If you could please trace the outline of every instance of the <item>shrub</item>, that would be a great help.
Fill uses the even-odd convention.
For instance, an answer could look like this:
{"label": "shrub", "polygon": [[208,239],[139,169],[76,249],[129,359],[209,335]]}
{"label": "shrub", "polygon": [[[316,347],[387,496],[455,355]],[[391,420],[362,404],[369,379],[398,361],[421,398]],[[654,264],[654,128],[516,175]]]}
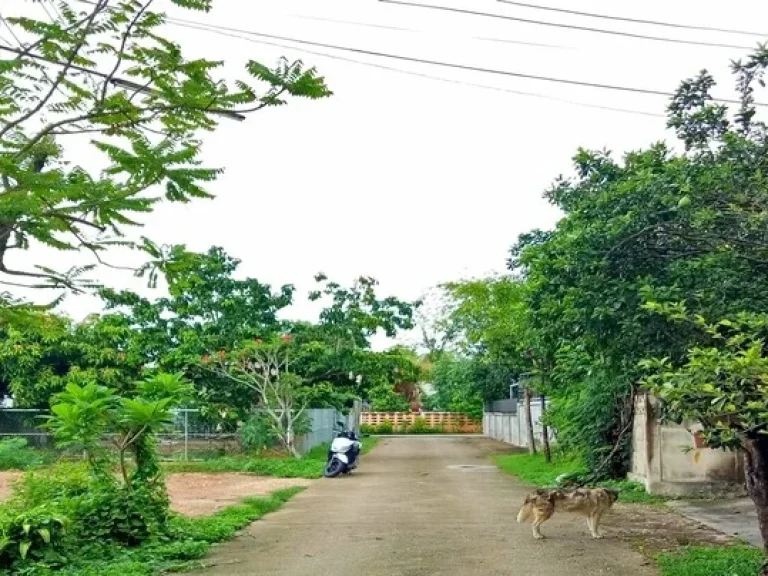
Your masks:
{"label": "shrub", "polygon": [[0,568],[13,569],[21,563],[35,563],[44,567],[55,567],[63,563],[64,557],[61,553],[60,540],[68,520],[59,513],[52,504],[43,504],[36,507],[28,508],[20,512],[12,507],[5,508],[0,518]]}
{"label": "shrub", "polygon": [[275,432],[273,424],[269,420],[267,415],[263,414],[253,414],[245,423],[240,431],[240,440],[243,447],[246,451],[256,452],[260,452],[267,449],[273,448],[279,444],[279,435]]}
{"label": "shrub", "polygon": [[126,487],[110,482],[96,481],[88,492],[71,503],[72,533],[73,540],[82,542],[92,542],[97,546],[109,541],[125,546],[132,547],[152,538],[165,536],[167,532],[166,526],[169,516],[169,503],[164,491],[159,488],[148,486]]}
{"label": "shrub", "polygon": [[44,469],[28,472],[15,486],[14,495],[11,504],[33,507],[52,502],[58,503],[70,501],[87,493],[92,487],[93,477],[88,467],[84,462],[74,463],[66,463],[62,462]]}
{"label": "shrub", "polygon": [[385,420],[376,427],[376,432],[379,434],[392,434],[394,430],[394,427],[392,422],[388,420]]}
{"label": "shrub", "polygon": [[429,429],[426,422],[425,418],[421,417],[416,417],[410,431],[411,433],[416,434],[422,434],[429,433]]}
{"label": "shrub", "polygon": [[363,424],[360,426],[360,430],[362,434],[374,434],[377,432],[377,428],[375,425],[367,424]]}
{"label": "shrub", "polygon": [[44,459],[41,454],[28,446],[28,441],[24,438],[13,437],[8,439],[0,440],[0,470],[9,470],[13,469],[24,470],[37,466],[43,463]]}

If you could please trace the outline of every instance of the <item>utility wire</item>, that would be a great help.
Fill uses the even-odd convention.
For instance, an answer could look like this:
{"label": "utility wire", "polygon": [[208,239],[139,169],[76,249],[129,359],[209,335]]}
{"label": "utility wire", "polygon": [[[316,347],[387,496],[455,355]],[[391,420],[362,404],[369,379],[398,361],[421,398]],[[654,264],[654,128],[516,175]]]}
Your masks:
{"label": "utility wire", "polygon": [[659,26],[671,28],[725,33],[749,36],[759,36],[768,38],[768,33],[752,32],[741,30],[704,26],[634,18],[601,14],[568,9],[521,2],[514,0],[496,0],[501,3],[521,7],[587,17],[592,18]]}
{"label": "utility wire", "polygon": [[[376,28],[401,32],[420,33],[423,31],[415,29],[368,23],[344,20],[313,16],[294,14],[293,17],[302,19],[341,24],[355,26]],[[483,37],[475,37],[474,39],[486,41],[497,42],[546,48],[567,49],[572,49],[566,46],[542,43]]]}
{"label": "utility wire", "polygon": [[706,42],[665,37],[644,35],[640,34],[582,26],[528,19],[506,15],[481,12],[465,9],[436,5],[407,2],[400,0],[377,0],[382,3],[450,12],[469,15],[513,21],[541,26],[574,30],[611,35],[630,38],[686,45],[703,46],[707,47],[751,50],[753,47],[748,46]]}
{"label": "utility wire", "polygon": [[409,28],[405,28],[385,25],[351,21],[304,15],[296,14],[291,16],[302,19],[321,21],[341,24],[384,29],[397,31],[412,32],[417,32],[417,31]]}
{"label": "utility wire", "polygon": [[169,24],[191,29],[195,29],[258,44],[273,46],[331,59],[399,73],[424,78],[458,85],[478,88],[555,101],[573,105],[599,109],[609,111],[664,118],[665,115],[657,113],[628,109],[612,107],[570,100],[544,94],[509,89],[501,87],[481,84],[446,78],[432,75],[344,57],[336,55],[264,40],[259,40],[242,35],[214,30],[203,24],[196,26],[188,24],[181,24],[169,21]]}
{"label": "utility wire", "polygon": [[[229,27],[211,25],[205,24],[206,28],[228,32],[233,32],[273,40],[284,41],[311,46],[410,62],[430,65],[438,67],[454,69],[554,83],[584,87],[657,96],[670,97],[675,95],[673,92],[651,89],[598,83],[531,74],[519,72],[446,62],[371,50],[337,45],[288,37]],[[168,18],[167,22],[176,24],[180,23],[200,26],[202,23],[176,18]],[[722,98],[713,98],[718,102],[737,104],[741,104],[741,100]],[[768,103],[755,103],[756,106],[768,106]]]}

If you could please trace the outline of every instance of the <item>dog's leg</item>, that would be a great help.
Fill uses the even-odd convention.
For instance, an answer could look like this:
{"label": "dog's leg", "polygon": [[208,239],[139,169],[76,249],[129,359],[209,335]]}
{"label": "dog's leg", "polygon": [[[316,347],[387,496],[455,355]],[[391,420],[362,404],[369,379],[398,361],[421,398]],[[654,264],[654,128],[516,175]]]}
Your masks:
{"label": "dog's leg", "polygon": [[540,508],[534,508],[534,521],[532,525],[533,536],[537,539],[544,539],[545,537],[540,530],[540,526],[551,517],[554,511],[554,505],[549,505],[542,509]]}
{"label": "dog's leg", "polygon": [[589,518],[589,522],[591,534],[594,539],[599,539],[603,537],[599,531],[599,523],[601,519],[603,512],[602,510],[598,510]]}

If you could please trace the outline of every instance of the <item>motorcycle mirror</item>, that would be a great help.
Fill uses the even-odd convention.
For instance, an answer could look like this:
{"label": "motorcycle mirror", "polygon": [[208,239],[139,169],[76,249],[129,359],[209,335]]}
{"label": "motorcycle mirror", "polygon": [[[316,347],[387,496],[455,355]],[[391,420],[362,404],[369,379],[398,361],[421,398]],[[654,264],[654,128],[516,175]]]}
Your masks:
{"label": "motorcycle mirror", "polygon": [[339,421],[337,421],[337,425],[341,428],[343,429],[345,426],[343,422]]}

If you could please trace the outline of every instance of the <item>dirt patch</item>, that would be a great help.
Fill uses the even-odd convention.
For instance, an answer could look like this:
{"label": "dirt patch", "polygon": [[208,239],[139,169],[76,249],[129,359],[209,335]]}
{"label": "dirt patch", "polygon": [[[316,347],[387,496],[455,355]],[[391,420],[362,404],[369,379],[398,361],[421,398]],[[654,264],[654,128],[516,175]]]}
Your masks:
{"label": "dirt patch", "polygon": [[695,521],[686,518],[663,506],[649,506],[637,504],[616,504],[613,510],[605,516],[600,525],[605,527],[605,532],[613,537],[629,542],[637,549],[651,558],[660,552],[673,550],[681,546],[696,545],[728,545],[737,543],[732,538]]}
{"label": "dirt patch", "polygon": [[17,471],[0,471],[0,502],[8,500],[12,494],[13,483],[23,474]]}
{"label": "dirt patch", "polygon": [[309,486],[310,480],[270,478],[234,473],[178,473],[169,475],[167,480],[168,490],[173,510],[188,516],[199,516],[212,514],[221,509],[237,503],[245,497],[254,496],[263,496],[278,490],[294,486]]}

